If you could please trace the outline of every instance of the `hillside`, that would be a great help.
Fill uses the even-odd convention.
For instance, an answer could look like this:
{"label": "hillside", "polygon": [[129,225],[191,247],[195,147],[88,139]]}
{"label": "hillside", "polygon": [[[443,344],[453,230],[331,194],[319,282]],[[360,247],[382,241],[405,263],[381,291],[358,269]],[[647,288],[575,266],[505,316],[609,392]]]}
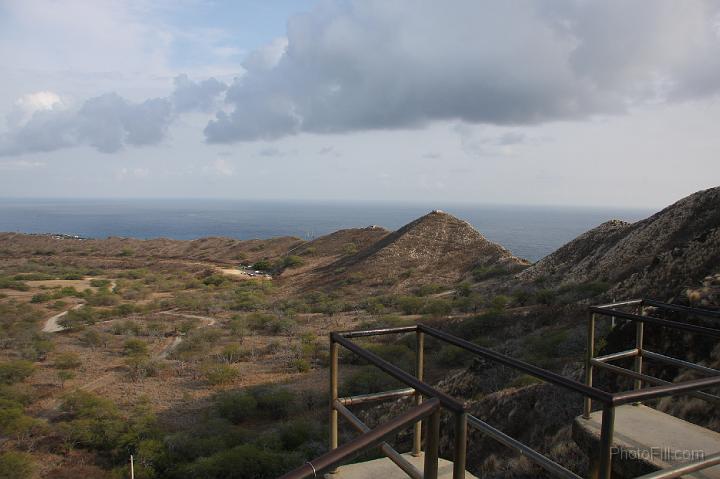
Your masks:
{"label": "hillside", "polygon": [[483,267],[514,271],[528,264],[524,259],[518,258],[501,246],[489,241],[468,223],[442,211],[434,211],[385,236],[354,254],[343,257],[328,265],[320,271],[320,282],[351,282],[355,284],[369,286],[382,286],[397,291],[424,284],[450,285],[467,278],[474,268]]}
{"label": "hillside", "polygon": [[630,297],[642,294],[666,299],[682,289],[699,285],[704,277],[720,270],[720,186],[693,194],[671,205],[647,219],[631,224],[618,221],[609,221],[582,235],[517,275],[516,279],[524,282],[543,280],[548,284],[557,286],[566,283],[607,282],[611,287],[609,294],[618,297]]}
{"label": "hillside", "polygon": [[301,239],[294,237],[281,237],[266,239],[240,240],[220,237],[210,237],[193,240],[174,240],[163,238],[145,240],[113,237],[102,239],[78,239],[61,235],[46,235],[10,233],[0,233],[0,255],[11,256],[41,256],[67,255],[117,257],[148,257],[156,259],[190,259],[217,262],[257,261],[263,258],[280,256],[288,250],[304,243]]}

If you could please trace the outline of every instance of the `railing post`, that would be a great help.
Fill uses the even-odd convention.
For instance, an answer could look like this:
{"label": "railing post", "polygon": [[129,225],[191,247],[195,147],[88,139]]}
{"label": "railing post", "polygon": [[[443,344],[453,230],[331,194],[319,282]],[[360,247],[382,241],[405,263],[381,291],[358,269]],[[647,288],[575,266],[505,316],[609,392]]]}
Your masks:
{"label": "railing post", "polygon": [[[338,447],[338,413],[335,407],[335,402],[338,398],[338,365],[339,345],[333,340],[332,333],[330,339],[330,380],[329,403],[330,418],[329,423],[330,432],[329,437],[329,447],[331,451]],[[335,473],[337,469],[333,469],[330,473]]]}
{"label": "railing post", "polygon": [[[593,372],[592,359],[594,358],[595,336],[595,320],[596,318],[595,313],[590,313],[588,323],[586,357],[585,372],[585,382],[587,386],[592,387],[593,383]],[[583,418],[588,419],[589,420],[592,406],[592,402],[591,398],[586,396],[584,399]]]}
{"label": "railing post", "polygon": [[440,428],[440,407],[427,419],[426,424],[426,442],[423,475],[423,479],[437,479],[438,469],[439,432]]}
{"label": "railing post", "polygon": [[[639,321],[636,324],[636,349],[639,351],[634,361],[634,368],[636,373],[642,373],[643,361],[642,353],[643,349],[644,337],[644,323]],[[643,384],[642,380],[636,378],[634,385],[635,390],[641,389]],[[638,314],[641,316],[643,315],[643,308],[641,303]],[[642,403],[638,402],[634,405],[639,405]]]}
{"label": "railing post", "polygon": [[[424,363],[424,333],[418,330],[416,333],[416,363],[415,368],[416,376],[419,381],[423,381]],[[413,456],[419,456],[421,451],[422,429],[422,422],[418,421],[414,426],[413,448],[412,452]],[[416,406],[419,406],[422,402],[422,394],[416,390],[414,397]]]}
{"label": "railing post", "polygon": [[615,408],[610,404],[604,404],[603,406],[601,430],[599,458],[599,470],[598,479],[610,479],[612,471],[612,445],[614,429]]}
{"label": "railing post", "polygon": [[467,446],[467,414],[463,411],[455,413],[455,434],[453,474],[453,479],[464,479],[465,475]]}

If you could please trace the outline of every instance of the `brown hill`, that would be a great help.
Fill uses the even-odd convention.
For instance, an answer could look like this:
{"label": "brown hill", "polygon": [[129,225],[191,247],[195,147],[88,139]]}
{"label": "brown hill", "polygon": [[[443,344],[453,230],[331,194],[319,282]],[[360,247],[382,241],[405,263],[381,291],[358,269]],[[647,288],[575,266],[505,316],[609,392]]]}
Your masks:
{"label": "brown hill", "polygon": [[489,241],[466,222],[440,211],[434,211],[385,236],[355,254],[339,259],[321,270],[322,280],[329,282],[343,281],[370,286],[386,286],[393,290],[403,290],[422,284],[450,285],[466,278],[471,270],[476,267],[502,268],[511,271],[524,267],[528,262],[514,256],[503,247]]}
{"label": "brown hill", "polygon": [[288,254],[293,254],[306,256],[311,255],[322,257],[329,257],[347,254],[352,251],[357,251],[368,247],[390,233],[387,229],[377,226],[371,226],[364,228],[358,228],[344,229],[322,236],[311,241],[300,245],[288,251]]}
{"label": "brown hill", "polygon": [[610,295],[621,297],[648,295],[662,298],[675,294],[684,288],[699,285],[705,276],[720,271],[720,186],[690,195],[646,219],[632,224],[616,221],[607,222],[573,240],[531,267],[518,274],[517,278],[526,281],[542,278],[551,284],[576,283],[603,281],[611,284]]}
{"label": "brown hill", "polygon": [[13,233],[0,233],[0,255],[15,256],[82,255],[117,257],[146,257],[168,259],[190,259],[225,263],[243,261],[252,262],[264,258],[273,258],[281,256],[288,250],[304,242],[297,237],[280,237],[268,239],[240,240],[218,237],[211,237],[194,240],[174,240],[162,238],[146,240],[112,237],[105,239],[79,239],[58,235],[32,235]]}

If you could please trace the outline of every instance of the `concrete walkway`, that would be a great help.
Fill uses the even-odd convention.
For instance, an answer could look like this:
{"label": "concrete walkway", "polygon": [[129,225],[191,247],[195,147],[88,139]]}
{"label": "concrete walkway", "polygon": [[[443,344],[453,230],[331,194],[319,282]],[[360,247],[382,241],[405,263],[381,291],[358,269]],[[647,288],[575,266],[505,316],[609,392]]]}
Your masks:
{"label": "concrete walkway", "polygon": [[[688,462],[693,462],[720,451],[720,434],[645,406],[624,405],[616,408],[615,427],[613,438],[613,470],[622,477],[633,477]],[[578,417],[573,424],[573,436],[577,443],[591,455],[599,450],[601,420],[602,411],[595,411],[588,420]],[[716,466],[682,477],[709,478],[720,478],[720,466]]]}
{"label": "concrete walkway", "polygon": [[[326,474],[325,479],[407,479],[409,476],[387,457],[360,463],[351,464],[339,467],[335,474]],[[439,459],[438,468],[438,479],[451,479],[453,470],[453,462],[442,459]],[[423,472],[424,466],[424,455],[415,457],[408,453],[402,455],[419,470]],[[476,477],[466,472],[465,479],[477,479]]]}

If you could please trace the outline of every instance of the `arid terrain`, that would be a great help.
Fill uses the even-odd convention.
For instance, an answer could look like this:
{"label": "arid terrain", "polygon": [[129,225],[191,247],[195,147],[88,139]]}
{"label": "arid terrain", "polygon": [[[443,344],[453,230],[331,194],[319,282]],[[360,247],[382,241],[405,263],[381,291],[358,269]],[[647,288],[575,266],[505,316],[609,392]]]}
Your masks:
{"label": "arid terrain", "polygon": [[[134,455],[136,478],[272,478],[326,451],[327,336],[330,331],[424,322],[509,355],[578,378],[585,341],[585,308],[591,303],[642,296],[717,309],[720,292],[720,187],[694,194],[645,220],[630,224],[614,221],[596,227],[533,265],[490,241],[466,223],[443,212],[435,211],[393,232],[375,226],[340,231],[309,241],[291,237],[244,241],[216,237],[193,240],[80,239],[65,236],[0,233],[0,450],[4,467],[11,467],[18,478],[127,478],[129,455]],[[536,398],[561,394],[550,387],[472,359],[458,349],[429,342],[427,380],[467,402],[482,417],[582,473],[586,462],[569,437],[569,421],[579,410],[579,398],[556,397],[551,415],[534,410]],[[470,470],[492,477],[537,477],[538,471],[487,439],[471,438]],[[392,385],[388,377],[346,353],[342,357],[342,390],[355,393],[380,391]],[[365,344],[376,353],[411,372],[414,352],[411,338],[388,338]],[[676,402],[658,405],[683,417],[693,416],[720,431],[720,421],[712,411]],[[370,423],[381,420],[388,408],[363,411]],[[711,365],[720,361],[720,349],[716,348],[701,360]],[[533,428],[523,426],[531,413]]]}

